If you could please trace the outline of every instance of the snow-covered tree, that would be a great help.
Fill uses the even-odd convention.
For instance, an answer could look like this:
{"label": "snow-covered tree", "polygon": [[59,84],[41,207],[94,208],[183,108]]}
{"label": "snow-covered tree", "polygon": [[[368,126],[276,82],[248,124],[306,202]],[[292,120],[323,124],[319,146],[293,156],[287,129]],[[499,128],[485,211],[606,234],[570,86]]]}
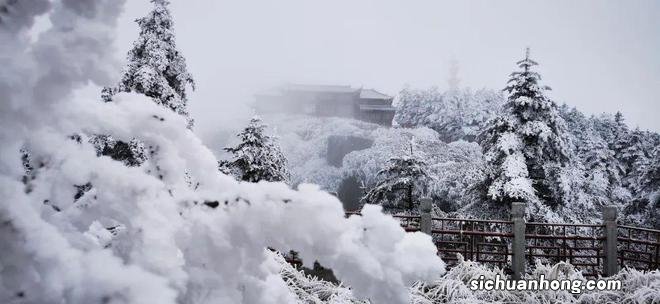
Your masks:
{"label": "snow-covered tree", "polygon": [[[188,128],[192,128],[194,120],[188,115],[186,85],[190,84],[194,90],[194,82],[191,75],[187,71],[185,59],[176,48],[172,17],[167,7],[169,3],[167,0],[151,0],[155,8],[146,16],[136,20],[140,29],[139,36],[127,56],[127,66],[118,85],[114,87],[105,87],[102,92],[102,101],[111,102],[116,94],[122,92],[135,92],[151,98],[155,103],[163,106],[185,117],[188,123]],[[97,149],[97,153],[123,162],[129,166],[138,166],[145,162],[148,154],[153,154],[153,150],[147,151],[144,144],[136,139],[132,139],[128,142],[115,139],[109,135],[100,135],[92,137],[91,141]]]}
{"label": "snow-covered tree", "polygon": [[550,206],[555,206],[561,203],[564,189],[561,178],[562,170],[568,161],[569,146],[565,123],[559,114],[557,105],[544,95],[544,91],[551,89],[540,84],[541,76],[530,69],[538,64],[529,57],[529,48],[527,50],[525,58],[517,63],[521,70],[512,73],[505,89],[509,94],[501,115],[491,120],[480,134],[478,139],[483,149],[488,167],[486,172],[489,197],[494,200],[507,203],[515,201],[539,201]]}
{"label": "snow-covered tree", "polygon": [[176,48],[172,17],[168,8],[169,0],[151,0],[155,7],[147,16],[135,20],[140,28],[139,36],[127,56],[128,64],[117,87],[113,88],[104,88],[102,98],[106,101],[111,101],[114,94],[118,92],[136,92],[150,97],[154,102],[167,108],[185,117],[188,121],[189,129],[194,124],[188,113],[186,85],[190,84],[194,90],[194,82],[192,76],[187,70],[185,59]]}
{"label": "snow-covered tree", "polygon": [[128,142],[114,139],[111,135],[99,135],[98,136],[94,136],[90,139],[90,143],[92,143],[96,149],[98,155],[108,156],[115,160],[123,162],[127,166],[139,166],[147,160],[147,150],[142,142],[135,139],[133,139]]}
{"label": "snow-covered tree", "polygon": [[425,126],[437,131],[440,135],[440,139],[446,142],[450,142],[462,139],[470,141],[474,141],[479,129],[490,119],[498,113],[503,103],[503,97],[501,93],[484,89],[473,92],[469,89],[454,89],[444,92],[439,92],[436,87],[426,90],[405,89],[400,92],[395,117],[395,121],[401,126],[410,128]]}
{"label": "snow-covered tree", "polygon": [[233,159],[219,162],[220,171],[234,175],[237,179],[250,182],[267,181],[282,181],[288,184],[289,178],[289,173],[287,167],[287,161],[275,139],[265,134],[266,125],[262,122],[260,118],[255,116],[250,121],[247,127],[237,135],[241,142],[235,147],[229,147],[224,150],[233,154]]}
{"label": "snow-covered tree", "polygon": [[660,194],[660,146],[656,146],[653,152],[653,156],[648,160],[641,164],[639,171],[641,172],[634,189],[635,197],[624,209],[624,216],[628,222],[646,226],[656,229],[660,229]]}
{"label": "snow-covered tree", "polygon": [[386,212],[409,211],[413,211],[421,198],[427,194],[430,178],[427,168],[427,164],[413,154],[413,146],[411,142],[410,150],[410,154],[404,156],[391,158],[385,168],[378,172],[377,177],[380,179],[376,185],[368,191],[362,199],[364,203],[381,205]]}

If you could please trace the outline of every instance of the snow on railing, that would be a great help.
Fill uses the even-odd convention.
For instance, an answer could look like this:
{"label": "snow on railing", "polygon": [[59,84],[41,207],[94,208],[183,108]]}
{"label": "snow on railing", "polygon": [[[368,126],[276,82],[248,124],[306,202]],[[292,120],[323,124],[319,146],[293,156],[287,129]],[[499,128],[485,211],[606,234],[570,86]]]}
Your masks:
{"label": "snow on railing", "polygon": [[[625,266],[639,270],[652,270],[660,268],[660,230],[620,225],[616,224],[616,210],[612,208],[604,208],[602,224],[551,223],[525,222],[520,213],[522,229],[514,230],[516,214],[512,214],[512,220],[491,220],[431,217],[431,224],[425,227],[422,212],[418,215],[393,215],[407,232],[421,231],[432,236],[440,257],[447,263],[447,267],[453,267],[459,259],[459,254],[465,259],[499,267],[507,273],[517,275],[514,260],[519,257],[521,271],[524,272],[524,263],[532,264],[538,261],[556,263],[563,261],[570,263],[586,276],[596,277],[600,275],[607,276],[612,275]],[[346,212],[347,217],[353,215],[360,215],[359,211]],[[520,249],[514,250],[517,242]]]}

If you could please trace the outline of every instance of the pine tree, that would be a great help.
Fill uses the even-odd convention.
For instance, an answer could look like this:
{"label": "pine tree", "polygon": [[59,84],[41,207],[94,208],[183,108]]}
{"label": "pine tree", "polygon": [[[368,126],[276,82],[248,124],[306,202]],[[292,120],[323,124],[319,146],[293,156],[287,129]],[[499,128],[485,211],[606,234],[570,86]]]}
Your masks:
{"label": "pine tree", "polygon": [[[120,92],[134,92],[148,96],[155,102],[185,117],[188,122],[188,128],[192,128],[193,120],[189,115],[187,108],[186,84],[191,84],[194,90],[194,82],[191,75],[187,71],[185,60],[176,48],[172,17],[167,7],[169,2],[165,0],[151,0],[155,7],[147,16],[136,20],[140,28],[139,36],[127,56],[127,66],[119,83],[116,87],[107,87],[103,89],[101,98],[105,102],[111,102],[114,95]],[[128,166],[139,166],[146,161],[147,155],[155,151],[146,151],[144,144],[137,139],[133,139],[128,143],[108,135],[98,135],[92,137],[91,141],[96,148],[99,155],[108,156],[115,160],[122,161]]]}
{"label": "pine tree", "polygon": [[151,0],[155,8],[145,17],[136,20],[140,28],[139,36],[127,56],[128,64],[117,87],[113,88],[104,88],[102,96],[104,101],[111,101],[113,95],[119,92],[136,92],[151,97],[153,101],[187,118],[189,128],[192,128],[193,121],[188,115],[186,85],[190,84],[194,91],[194,81],[186,66],[185,59],[176,48],[172,17],[169,12],[167,0]]}
{"label": "pine tree", "polygon": [[229,161],[221,161],[219,164],[220,171],[224,173],[230,173],[240,180],[249,182],[268,181],[281,181],[288,183],[289,179],[289,175],[287,167],[287,161],[280,148],[273,138],[265,134],[266,125],[264,125],[259,117],[253,117],[247,127],[237,135],[241,141],[236,147],[225,148],[224,150],[233,154],[233,159]]}
{"label": "pine tree", "polygon": [[640,173],[638,178],[633,186],[636,194],[634,200],[624,208],[624,215],[632,222],[650,227],[656,229],[660,229],[660,145],[656,145],[652,152],[650,157],[639,164],[638,170]]}
{"label": "pine tree", "polygon": [[529,57],[529,48],[525,58],[517,63],[521,70],[512,73],[505,89],[508,96],[501,115],[490,121],[479,135],[478,140],[482,146],[488,166],[486,170],[489,197],[494,200],[507,203],[515,201],[539,201],[553,207],[563,202],[563,187],[561,181],[562,172],[569,159],[569,150],[568,137],[564,120],[559,115],[557,105],[544,95],[544,91],[549,90],[549,87],[540,85],[541,76],[530,69],[538,64]]}
{"label": "pine tree", "polygon": [[[592,131],[588,133],[592,135],[583,142],[580,147],[586,178],[587,188],[591,190],[589,194],[593,196],[602,205],[608,205],[608,201],[615,200],[614,192],[621,187],[621,169],[613,151],[609,149],[607,143],[602,140],[602,138],[595,136]],[[625,202],[616,202],[618,204]]]}
{"label": "pine tree", "polygon": [[651,155],[653,147],[648,141],[649,139],[645,133],[645,132],[639,130],[635,130],[631,132],[627,132],[627,136],[618,139],[616,143],[617,152],[616,156],[626,169],[626,175],[630,175],[635,173],[639,167],[639,165],[644,163]]}
{"label": "pine tree", "polygon": [[382,205],[385,211],[394,213],[398,211],[414,211],[421,198],[426,195],[429,182],[431,178],[427,171],[425,162],[414,156],[411,142],[410,154],[405,156],[391,158],[385,168],[378,172],[380,179],[376,186],[369,190],[361,200],[365,203]]}
{"label": "pine tree", "polygon": [[642,193],[642,196],[646,196],[653,193],[660,194],[660,145],[656,145],[652,152],[652,156],[644,162],[641,167],[642,173],[639,179],[638,185],[636,189],[638,193]]}

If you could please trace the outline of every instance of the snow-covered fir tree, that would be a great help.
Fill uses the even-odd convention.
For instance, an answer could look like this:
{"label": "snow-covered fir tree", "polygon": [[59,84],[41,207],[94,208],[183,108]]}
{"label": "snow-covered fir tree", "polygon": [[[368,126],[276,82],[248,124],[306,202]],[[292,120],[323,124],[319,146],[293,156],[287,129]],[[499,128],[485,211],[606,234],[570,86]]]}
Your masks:
{"label": "snow-covered fir tree", "polygon": [[395,213],[399,212],[414,211],[421,198],[426,195],[431,177],[428,172],[426,163],[414,155],[412,141],[410,147],[410,154],[404,156],[391,158],[384,169],[379,171],[377,176],[379,180],[375,186],[368,191],[362,199],[364,203],[381,205],[386,212]]}
{"label": "snow-covered fir tree", "polygon": [[560,109],[560,113],[566,122],[571,138],[572,143],[570,157],[574,162],[572,165],[574,170],[580,170],[584,179],[580,182],[585,186],[579,187],[584,189],[586,194],[590,196],[593,202],[600,206],[609,205],[613,205],[620,206],[631,199],[630,193],[622,187],[621,180],[623,169],[619,162],[615,157],[615,152],[611,150],[610,145],[600,134],[597,130],[593,119],[589,119],[582,113],[575,108],[570,109],[564,104]]}
{"label": "snow-covered fir tree", "polygon": [[625,183],[634,187],[634,185],[639,176],[645,172],[643,168],[652,155],[652,151],[655,145],[654,144],[651,137],[639,130],[632,130],[634,131],[627,132],[625,136],[618,138],[615,144],[616,150],[615,149],[616,157],[621,163],[625,171]]}
{"label": "snow-covered fir tree", "polygon": [[[133,47],[128,53],[127,58],[128,62],[121,79],[117,86],[104,88],[102,92],[102,101],[111,102],[115,94],[122,92],[136,92],[150,97],[154,102],[167,108],[185,117],[188,123],[188,128],[192,128],[194,122],[187,111],[187,102],[186,85],[190,84],[194,90],[194,82],[186,66],[185,59],[176,48],[172,17],[167,7],[169,2],[165,0],[151,0],[155,8],[146,16],[136,20],[140,30],[138,39],[133,43]],[[99,155],[108,156],[129,166],[139,166],[147,160],[147,155],[155,153],[152,149],[148,152],[143,143],[136,139],[127,142],[115,139],[109,135],[97,135],[91,139]]]}
{"label": "snow-covered fir tree", "polygon": [[232,160],[219,161],[219,170],[225,173],[231,174],[240,180],[249,182],[268,181],[280,181],[288,183],[289,179],[289,173],[287,167],[287,161],[275,139],[265,134],[266,126],[259,117],[255,116],[250,121],[247,127],[237,135],[241,142],[235,147],[230,147],[223,149],[233,155]]}
{"label": "snow-covered fir tree", "polygon": [[628,222],[632,222],[656,229],[660,229],[660,145],[656,145],[654,149],[651,153],[651,157],[639,162],[639,167],[637,171],[640,173],[636,181],[634,191],[636,195],[632,203],[628,204],[624,210],[624,215],[627,216]]}
{"label": "snow-covered fir tree", "polygon": [[194,82],[192,76],[187,70],[185,59],[176,47],[172,16],[168,8],[169,0],[151,0],[155,8],[146,16],[136,20],[140,30],[138,39],[134,42],[133,47],[127,54],[128,64],[118,85],[113,88],[103,88],[103,101],[111,101],[114,94],[118,92],[135,92],[143,94],[151,98],[156,103],[166,107],[183,116],[187,119],[189,128],[193,126],[193,120],[188,113],[187,87],[189,83],[194,90]]}
{"label": "snow-covered fir tree", "polygon": [[551,206],[559,205],[563,199],[562,171],[569,159],[569,148],[565,122],[559,115],[557,105],[544,95],[544,91],[551,89],[540,84],[541,76],[530,69],[538,64],[529,57],[529,48],[527,50],[525,58],[517,63],[521,70],[512,73],[505,89],[509,94],[501,115],[491,120],[480,134],[478,139],[483,149],[488,167],[486,171],[486,182],[488,186],[488,196],[495,201],[510,203],[514,201],[539,202]]}

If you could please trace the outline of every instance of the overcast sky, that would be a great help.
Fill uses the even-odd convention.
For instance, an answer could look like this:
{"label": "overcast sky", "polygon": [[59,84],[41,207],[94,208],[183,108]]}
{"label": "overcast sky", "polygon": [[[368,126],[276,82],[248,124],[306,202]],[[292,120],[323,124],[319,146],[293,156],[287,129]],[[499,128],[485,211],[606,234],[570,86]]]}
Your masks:
{"label": "overcast sky", "polygon": [[[203,137],[216,128],[232,127],[250,114],[245,104],[251,101],[253,92],[285,82],[343,84],[373,88],[394,95],[405,85],[421,88],[436,85],[446,89],[450,60],[458,60],[462,87],[501,89],[527,46],[531,46],[533,59],[538,60],[545,83],[553,88],[551,95],[558,103],[567,103],[589,113],[622,111],[631,126],[660,131],[660,1],[651,0],[589,1],[427,1],[341,0],[323,1],[305,0],[249,1],[173,0],[171,7],[174,17],[178,44],[198,85],[198,90],[191,95],[191,109]],[[117,46],[118,56],[123,58],[137,34],[137,26],[132,20],[145,14],[152,7],[147,0],[129,0],[121,21]]]}

